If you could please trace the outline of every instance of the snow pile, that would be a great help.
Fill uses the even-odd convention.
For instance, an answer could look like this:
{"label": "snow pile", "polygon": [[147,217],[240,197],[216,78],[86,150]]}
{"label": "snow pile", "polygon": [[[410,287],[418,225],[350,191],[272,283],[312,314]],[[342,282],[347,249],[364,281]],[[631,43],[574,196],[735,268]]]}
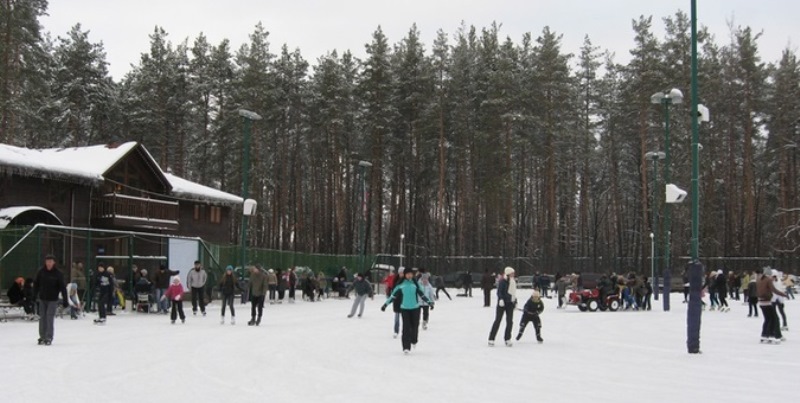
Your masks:
{"label": "snow pile", "polygon": [[[104,327],[91,324],[92,314],[78,320],[56,319],[54,345],[37,347],[37,323],[15,320],[0,324],[0,356],[7,371],[2,375],[4,402],[158,401],[393,402],[580,402],[707,402],[794,401],[798,394],[796,377],[800,362],[800,303],[790,300],[785,307],[790,328],[782,345],[759,344],[761,318],[747,318],[747,306],[732,300],[729,313],[704,312],[700,355],[686,354],[686,307],[679,294],[673,294],[673,311],[663,313],[657,300],[652,312],[578,312],[574,306],[559,311],[553,299],[545,299],[541,345],[536,343],[533,329],[529,325],[522,339],[510,348],[503,346],[501,325],[498,347],[487,347],[487,338],[496,309],[482,307],[482,298],[455,297],[452,289],[453,300],[438,300],[427,331],[420,330],[419,345],[407,356],[402,353],[399,339],[392,339],[392,312],[379,312],[382,296],[368,302],[363,318],[346,318],[353,299],[265,306],[261,327],[247,327],[251,308],[236,301],[237,325],[219,325],[219,304],[207,306],[208,317],[192,316],[190,302],[185,300],[186,324],[170,325],[167,315],[116,312]],[[520,312],[515,312],[513,335],[518,331]]]}

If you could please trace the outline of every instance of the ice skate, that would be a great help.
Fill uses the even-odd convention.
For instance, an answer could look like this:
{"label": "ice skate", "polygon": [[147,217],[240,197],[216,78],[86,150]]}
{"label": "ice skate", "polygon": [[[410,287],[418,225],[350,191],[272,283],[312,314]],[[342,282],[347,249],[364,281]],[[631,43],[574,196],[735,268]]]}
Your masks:
{"label": "ice skate", "polygon": [[259,326],[261,322],[261,318],[260,317],[256,320],[255,325],[258,326]]}
{"label": "ice skate", "polygon": [[423,321],[422,326],[423,330],[427,330],[427,321]]}
{"label": "ice skate", "polygon": [[522,333],[520,333],[516,336],[515,340],[518,341],[521,339],[522,335]]}
{"label": "ice skate", "polygon": [[541,344],[543,343],[543,340],[541,336],[537,334],[537,341],[540,345]]}
{"label": "ice skate", "polygon": [[204,316],[206,316],[206,312],[202,312],[202,316],[206,317]]}
{"label": "ice skate", "polygon": [[175,320],[171,320],[171,324],[174,325],[176,321]]}
{"label": "ice skate", "polygon": [[37,345],[42,345],[44,344],[44,340],[43,338],[39,338],[37,343],[39,344]]}
{"label": "ice skate", "polygon": [[393,336],[394,340],[395,339],[398,337],[398,333],[394,333]]}
{"label": "ice skate", "polygon": [[44,345],[49,346],[52,344],[52,340],[50,339],[45,339],[44,341]]}
{"label": "ice skate", "polygon": [[221,318],[220,324],[223,325],[225,324],[225,318],[223,315]]}
{"label": "ice skate", "polygon": [[92,322],[97,325],[104,325],[106,322],[106,320],[102,318],[98,319],[96,319]]}
{"label": "ice skate", "polygon": [[404,349],[403,352],[406,356],[407,355],[410,353],[410,350],[408,349]]}
{"label": "ice skate", "polygon": [[495,343],[493,340],[489,340],[488,342],[488,346],[491,347],[492,347],[496,344]]}
{"label": "ice skate", "polygon": [[506,348],[507,347],[512,347],[513,345],[513,343],[509,340],[505,341]]}
{"label": "ice skate", "polygon": [[235,317],[231,317],[231,325],[235,325]]}
{"label": "ice skate", "polygon": [[247,325],[249,326],[253,326],[255,325],[255,321],[254,319],[250,319],[252,320],[248,321]]}
{"label": "ice skate", "polygon": [[181,323],[184,324],[185,324],[185,319],[181,319]]}
{"label": "ice skate", "polygon": [[785,326],[781,327],[782,332],[783,331],[788,331],[788,329],[789,331],[788,326]]}

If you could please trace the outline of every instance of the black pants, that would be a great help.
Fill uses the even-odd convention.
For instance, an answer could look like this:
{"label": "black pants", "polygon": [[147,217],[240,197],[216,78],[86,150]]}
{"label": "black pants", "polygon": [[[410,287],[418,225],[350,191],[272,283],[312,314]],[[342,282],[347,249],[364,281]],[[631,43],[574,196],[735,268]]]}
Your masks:
{"label": "black pants", "polygon": [[764,321],[762,326],[762,330],[761,337],[770,337],[780,339],[782,336],[780,329],[779,320],[776,310],[775,306],[771,305],[760,305],[762,312]]}
{"label": "black pants", "polygon": [[294,300],[295,298],[295,287],[294,285],[290,285],[289,289],[289,293],[288,297],[290,300]]}
{"label": "black pants", "polygon": [[539,315],[535,315],[523,314],[520,324],[520,328],[517,336],[517,340],[519,340],[523,334],[525,328],[529,322],[532,322],[537,336],[540,336],[541,322]]}
{"label": "black pants", "polygon": [[490,307],[491,305],[491,289],[483,289],[484,297],[484,307]]}
{"label": "black pants", "polygon": [[277,285],[270,285],[268,286],[269,294],[269,300],[270,302],[274,302],[276,298],[277,289]]}
{"label": "black pants", "polygon": [[429,306],[421,306],[422,314],[422,318],[423,322],[428,322],[429,320]]}
{"label": "black pants", "polygon": [[644,298],[643,300],[642,309],[647,310],[651,310],[651,301],[652,293],[647,293]]}
{"label": "black pants", "polygon": [[497,333],[499,329],[500,323],[505,315],[506,321],[506,325],[504,335],[504,340],[508,341],[511,339],[513,323],[513,316],[514,308],[513,304],[509,304],[504,307],[496,306],[496,316],[490,332],[489,339],[490,341],[494,341]]}
{"label": "black pants", "polygon": [[402,329],[402,335],[401,339],[403,350],[410,350],[412,344],[416,344],[418,341],[418,332],[420,317],[420,308],[409,310],[401,309],[401,315],[403,324]]}
{"label": "black pants", "polygon": [[756,296],[752,296],[748,298],[749,309],[749,313],[748,316],[753,316],[758,317],[758,299]]}
{"label": "black pants", "polygon": [[171,321],[175,321],[178,315],[183,322],[185,320],[185,316],[183,308],[183,301],[181,300],[176,300],[178,301],[173,300],[172,302],[171,315]]}
{"label": "black pants", "polygon": [[254,320],[258,319],[260,320],[263,314],[264,299],[264,295],[258,296],[253,295],[251,301],[251,318]]}
{"label": "black pants", "polygon": [[192,306],[193,312],[196,312],[199,304],[201,312],[205,314],[205,303],[203,293],[203,287],[192,287],[191,290],[192,302]]}
{"label": "black pants", "polygon": [[472,286],[470,285],[464,287],[464,295],[470,297],[472,297]]}
{"label": "black pants", "polygon": [[728,307],[728,304],[726,299],[727,297],[727,293],[725,292],[722,292],[718,293],[718,296],[720,307]]}
{"label": "black pants", "polygon": [[223,295],[222,297],[222,301],[221,314],[224,318],[226,309],[226,305],[230,305],[231,317],[235,316],[234,303],[233,304],[234,297],[233,293],[230,295]]}
{"label": "black pants", "polygon": [[438,300],[439,296],[439,291],[443,291],[448,298],[448,299],[452,300],[451,296],[449,294],[444,287],[437,287],[436,290],[436,297]]}
{"label": "black pants", "polygon": [[107,309],[109,305],[110,296],[109,292],[105,292],[101,291],[99,294],[97,304],[99,316],[100,319],[105,319],[107,315]]}
{"label": "black pants", "polygon": [[687,302],[688,300],[689,288],[688,286],[684,286],[683,290],[684,298],[684,302]]}

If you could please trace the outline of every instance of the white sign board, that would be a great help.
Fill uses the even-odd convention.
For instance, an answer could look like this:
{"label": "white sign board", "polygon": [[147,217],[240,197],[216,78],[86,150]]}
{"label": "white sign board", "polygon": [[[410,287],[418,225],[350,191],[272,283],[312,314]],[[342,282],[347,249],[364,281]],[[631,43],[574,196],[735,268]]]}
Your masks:
{"label": "white sign board", "polygon": [[170,270],[178,271],[185,290],[188,290],[186,282],[186,277],[194,265],[194,261],[199,260],[199,244],[197,240],[179,239],[169,238],[168,262]]}

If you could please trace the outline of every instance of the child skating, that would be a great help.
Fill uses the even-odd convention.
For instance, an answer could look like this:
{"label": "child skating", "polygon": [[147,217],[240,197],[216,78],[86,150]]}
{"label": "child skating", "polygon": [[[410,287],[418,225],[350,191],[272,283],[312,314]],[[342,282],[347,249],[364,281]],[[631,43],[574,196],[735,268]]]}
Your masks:
{"label": "child skating", "polygon": [[161,298],[162,301],[166,299],[172,300],[171,317],[171,323],[175,324],[177,316],[180,316],[181,322],[185,324],[185,315],[183,309],[183,303],[182,298],[184,291],[179,277],[175,276],[172,280],[172,283],[165,293]]}
{"label": "child skating", "polygon": [[529,322],[532,322],[535,330],[538,343],[543,343],[543,340],[541,336],[541,320],[539,316],[544,311],[544,306],[538,291],[533,291],[531,298],[527,301],[522,310],[523,312],[518,335],[516,337],[516,341],[520,340],[526,327]]}

